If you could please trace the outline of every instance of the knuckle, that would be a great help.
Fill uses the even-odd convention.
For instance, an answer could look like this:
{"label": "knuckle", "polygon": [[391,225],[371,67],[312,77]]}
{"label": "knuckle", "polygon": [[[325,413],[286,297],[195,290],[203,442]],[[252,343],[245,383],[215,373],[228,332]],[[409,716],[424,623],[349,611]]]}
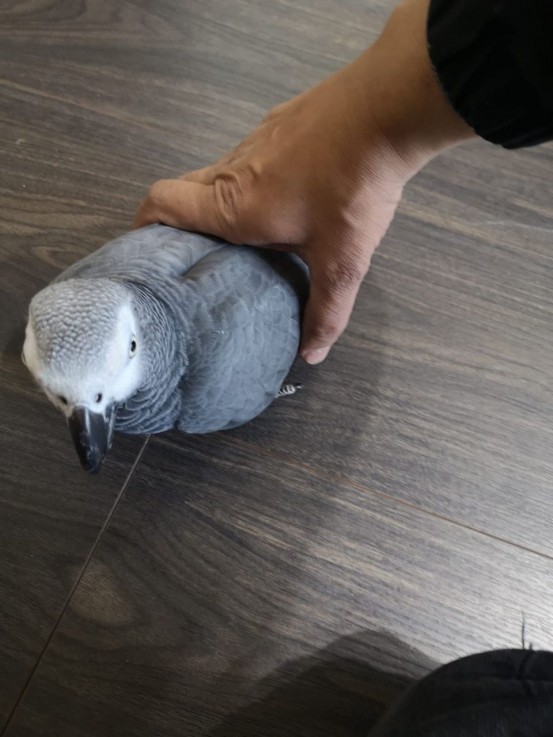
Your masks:
{"label": "knuckle", "polygon": [[248,199],[248,193],[251,189],[252,177],[247,169],[234,172],[225,172],[217,175],[214,184],[216,207],[221,226],[230,241],[244,242],[244,222],[246,215],[246,206]]}
{"label": "knuckle", "polygon": [[158,180],[151,185],[148,190],[147,195],[144,201],[144,209],[150,215],[158,215],[164,206],[166,198],[167,180]]}
{"label": "knuckle", "polygon": [[341,258],[340,260],[328,266],[323,277],[323,285],[328,292],[332,294],[338,293],[339,294],[345,291],[349,291],[352,287],[356,287],[362,280],[365,274],[365,270],[362,265],[352,258]]}
{"label": "knuckle", "polygon": [[135,223],[141,225],[156,221],[160,214],[162,202],[162,196],[163,182],[160,180],[151,184],[144,198],[140,204],[138,211],[135,218]]}
{"label": "knuckle", "polygon": [[164,180],[158,180],[149,186],[147,196],[147,200],[151,201],[152,203],[157,204],[158,199],[159,200],[162,188],[163,188]]}
{"label": "knuckle", "polygon": [[342,333],[346,327],[356,291],[365,274],[366,270],[361,262],[353,257],[349,258],[341,258],[326,265],[324,271],[317,273],[317,288],[318,294],[317,301],[319,308],[317,317],[310,326],[309,331],[310,339],[315,343],[321,345],[331,345]]}
{"label": "knuckle", "polygon": [[281,103],[272,108],[268,112],[263,119],[264,124],[273,121],[280,116],[285,108],[285,103]]}
{"label": "knuckle", "polygon": [[240,210],[241,194],[241,188],[235,175],[229,174],[221,174],[216,177],[214,184],[214,191],[217,214],[222,228],[231,236],[235,233]]}
{"label": "knuckle", "polygon": [[345,326],[342,323],[342,321],[331,315],[325,317],[323,322],[319,322],[312,325],[309,331],[309,336],[310,340],[319,345],[327,345],[332,343],[340,336],[343,331]]}

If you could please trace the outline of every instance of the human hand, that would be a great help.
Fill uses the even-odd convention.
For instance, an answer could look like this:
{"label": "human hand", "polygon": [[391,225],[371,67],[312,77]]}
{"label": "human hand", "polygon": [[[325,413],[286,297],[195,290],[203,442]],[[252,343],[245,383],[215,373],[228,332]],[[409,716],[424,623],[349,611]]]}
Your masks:
{"label": "human hand", "polygon": [[429,0],[406,0],[392,15],[380,38],[357,60],[308,91],[272,110],[257,129],[234,150],[211,166],[171,180],[161,180],[152,185],[134,220],[136,228],[154,222],[216,235],[230,242],[278,248],[295,252],[308,264],[311,277],[311,290],[305,312],[300,353],[308,363],[320,363],[347,325],[360,285],[369,268],[371,257],[392,220],[405,184],[428,160],[444,149],[474,134],[447,103],[431,68],[426,49],[426,18]]}

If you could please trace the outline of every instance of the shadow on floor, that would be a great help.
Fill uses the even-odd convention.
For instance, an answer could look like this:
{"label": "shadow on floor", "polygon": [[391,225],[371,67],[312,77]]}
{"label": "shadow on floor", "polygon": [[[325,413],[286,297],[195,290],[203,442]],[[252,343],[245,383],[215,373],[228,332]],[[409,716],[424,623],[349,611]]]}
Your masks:
{"label": "shadow on floor", "polygon": [[438,666],[423,654],[388,633],[368,631],[356,635],[341,638],[327,648],[311,656],[289,662],[259,683],[251,703],[228,717],[210,733],[210,737],[326,737],[366,737],[369,730],[407,687]]}

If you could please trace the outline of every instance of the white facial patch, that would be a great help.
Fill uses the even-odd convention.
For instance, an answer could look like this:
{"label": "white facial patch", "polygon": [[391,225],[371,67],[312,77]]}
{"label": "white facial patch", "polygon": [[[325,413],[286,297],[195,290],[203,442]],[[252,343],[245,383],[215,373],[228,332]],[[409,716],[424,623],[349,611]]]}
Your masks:
{"label": "white facial patch", "polygon": [[[131,296],[126,288],[108,280],[89,280],[76,280],[50,285],[32,301],[23,354],[25,362],[35,379],[42,387],[53,403],[68,414],[75,405],[85,406],[100,413],[109,403],[126,401],[141,385],[141,356],[138,326],[132,307]],[[131,346],[134,340],[138,349],[132,355]]]}
{"label": "white facial patch", "polygon": [[138,328],[135,317],[129,304],[125,304],[121,309],[118,317],[116,330],[112,341],[107,350],[105,360],[105,369],[106,381],[111,384],[112,401],[120,402],[131,396],[139,388],[141,381],[141,353],[139,348],[135,355],[131,356],[131,343],[138,340]]}
{"label": "white facial patch", "polygon": [[36,380],[39,381],[40,373],[40,362],[38,354],[36,340],[33,326],[30,319],[26,327],[25,340],[23,348],[22,356],[24,363]]}

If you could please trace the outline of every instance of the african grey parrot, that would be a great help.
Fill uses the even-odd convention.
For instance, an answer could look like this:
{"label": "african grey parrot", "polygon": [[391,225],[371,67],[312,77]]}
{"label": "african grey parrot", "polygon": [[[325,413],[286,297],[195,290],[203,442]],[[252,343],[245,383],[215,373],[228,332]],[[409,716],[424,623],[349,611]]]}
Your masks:
{"label": "african grey parrot", "polygon": [[301,313],[308,289],[307,271],[300,260],[289,254],[228,245],[220,240],[159,225],[153,225],[123,235],[67,269],[31,300],[22,359],[51,401],[65,413],[83,468],[97,472],[111,444],[113,430],[129,433],[158,433],[175,427],[187,433],[206,433],[240,426],[262,412],[278,394],[298,350]]}

